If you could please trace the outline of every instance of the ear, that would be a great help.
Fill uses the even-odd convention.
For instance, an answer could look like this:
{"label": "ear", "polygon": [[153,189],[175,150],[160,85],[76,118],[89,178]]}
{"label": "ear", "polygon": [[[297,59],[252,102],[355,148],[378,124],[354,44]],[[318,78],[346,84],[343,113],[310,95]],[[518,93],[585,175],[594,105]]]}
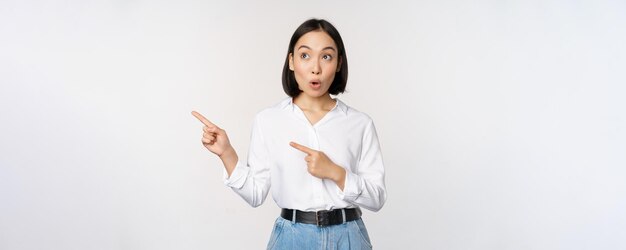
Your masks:
{"label": "ear", "polygon": [[339,72],[341,69],[342,62],[342,58],[340,57],[338,61],[337,69],[336,72]]}
{"label": "ear", "polygon": [[289,53],[289,69],[292,71],[294,71],[293,58],[293,53]]}

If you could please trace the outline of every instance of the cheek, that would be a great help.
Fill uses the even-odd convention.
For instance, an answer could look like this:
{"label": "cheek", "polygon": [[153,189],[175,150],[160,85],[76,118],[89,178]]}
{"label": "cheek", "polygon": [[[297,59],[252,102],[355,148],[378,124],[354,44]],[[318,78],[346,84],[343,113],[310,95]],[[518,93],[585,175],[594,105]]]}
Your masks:
{"label": "cheek", "polygon": [[337,63],[329,63],[325,69],[332,72],[336,72],[337,67]]}
{"label": "cheek", "polygon": [[330,76],[334,76],[336,72],[337,68],[337,63],[329,63],[325,65],[324,64],[323,72],[325,72],[330,78]]}
{"label": "cheek", "polygon": [[298,85],[300,85],[302,84],[300,83],[305,81],[304,77],[305,78],[307,72],[305,67],[300,63],[295,63],[294,68],[294,73],[295,79]]}
{"label": "cheek", "polygon": [[294,66],[294,72],[301,75],[306,73],[307,72],[307,68],[305,63],[301,62],[296,62]]}

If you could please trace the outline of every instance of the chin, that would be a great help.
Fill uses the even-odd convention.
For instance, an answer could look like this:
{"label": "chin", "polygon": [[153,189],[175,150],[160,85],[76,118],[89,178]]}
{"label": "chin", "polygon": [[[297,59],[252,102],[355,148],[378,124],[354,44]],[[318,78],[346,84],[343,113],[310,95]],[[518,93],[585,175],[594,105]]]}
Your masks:
{"label": "chin", "polygon": [[327,90],[322,92],[323,91],[318,91],[306,90],[308,91],[304,91],[300,94],[302,94],[306,95],[310,97],[314,97],[315,98],[324,96],[328,94],[328,92]]}

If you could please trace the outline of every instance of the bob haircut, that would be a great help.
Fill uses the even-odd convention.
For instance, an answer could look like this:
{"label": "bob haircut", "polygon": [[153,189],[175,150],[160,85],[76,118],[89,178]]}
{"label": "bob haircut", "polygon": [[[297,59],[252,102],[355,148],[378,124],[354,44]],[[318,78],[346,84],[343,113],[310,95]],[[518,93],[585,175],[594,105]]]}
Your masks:
{"label": "bob haircut", "polygon": [[341,65],[339,66],[340,70],[335,75],[335,77],[328,91],[331,95],[337,95],[344,92],[346,87],[348,75],[348,66],[345,48],[341,36],[335,27],[327,21],[322,19],[309,19],[300,25],[296,30],[292,36],[289,44],[288,51],[283,69],[282,80],[283,89],[288,96],[294,98],[302,92],[299,88],[294,75],[294,72],[289,69],[289,55],[294,53],[294,49],[295,45],[300,38],[308,32],[321,30],[329,35],[334,41],[337,46],[339,58]]}

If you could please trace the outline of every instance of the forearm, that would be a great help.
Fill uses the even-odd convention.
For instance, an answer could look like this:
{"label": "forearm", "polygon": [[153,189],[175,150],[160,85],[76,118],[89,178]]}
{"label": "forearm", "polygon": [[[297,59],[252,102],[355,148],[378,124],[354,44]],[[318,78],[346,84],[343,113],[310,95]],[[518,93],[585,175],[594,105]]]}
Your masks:
{"label": "forearm", "polygon": [[[264,161],[259,161],[254,157],[249,158],[247,162],[240,162],[234,150],[228,150],[221,154],[220,157],[224,164],[225,169],[224,174],[224,183],[240,196],[248,203],[252,206],[256,207],[262,204],[267,196],[270,187],[269,170]],[[251,153],[253,155],[257,154]]]}
{"label": "forearm", "polygon": [[340,166],[336,165],[335,164],[336,168],[335,173],[331,179],[335,182],[338,187],[343,191],[345,184],[346,173],[345,169]]}
{"label": "forearm", "polygon": [[231,147],[227,149],[219,156],[223,163],[229,178],[235,168],[238,161],[238,156],[236,152],[233,147]]}
{"label": "forearm", "polygon": [[386,200],[386,188],[384,182],[384,173],[377,175],[371,174],[373,173],[357,175],[357,174],[348,172],[346,175],[344,188],[341,194],[341,198],[346,201],[367,209],[373,211],[377,211],[381,209]]}

